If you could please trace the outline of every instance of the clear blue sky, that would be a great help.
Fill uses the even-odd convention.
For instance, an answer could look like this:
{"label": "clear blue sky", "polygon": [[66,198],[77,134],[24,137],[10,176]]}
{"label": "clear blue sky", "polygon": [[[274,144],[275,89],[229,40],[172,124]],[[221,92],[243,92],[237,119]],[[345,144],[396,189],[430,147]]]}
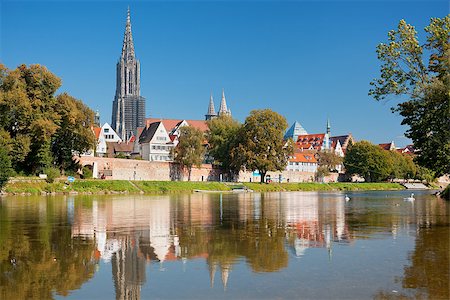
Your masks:
{"label": "clear blue sky", "polygon": [[285,116],[290,124],[297,119],[309,133],[324,132],[327,116],[331,121],[333,136],[352,132],[358,140],[365,139],[378,143],[394,140],[396,144],[403,145],[408,142],[403,136],[405,128],[400,126],[401,118],[389,111],[396,102],[378,103],[368,96],[369,82],[379,74],[379,64],[376,57],[375,48],[378,43],[386,40],[387,32],[395,27],[401,18],[416,26],[420,39],[424,41],[423,29],[429,22],[430,17],[442,17],[449,13],[449,2],[437,0],[417,1],[154,1],[75,1],[4,1],[0,3],[1,15],[1,44],[0,61],[11,69],[20,64],[43,64],[62,79],[63,85],[59,92],[66,91],[101,113],[102,122],[110,122],[112,103],[115,92],[115,72],[122,45],[127,6],[131,9],[132,28],[136,53],[141,62],[141,93],[147,100],[146,117],[190,119],[204,119],[211,91],[217,108],[220,102],[221,89],[225,88],[227,102],[235,118],[242,122],[252,109],[270,108]]}

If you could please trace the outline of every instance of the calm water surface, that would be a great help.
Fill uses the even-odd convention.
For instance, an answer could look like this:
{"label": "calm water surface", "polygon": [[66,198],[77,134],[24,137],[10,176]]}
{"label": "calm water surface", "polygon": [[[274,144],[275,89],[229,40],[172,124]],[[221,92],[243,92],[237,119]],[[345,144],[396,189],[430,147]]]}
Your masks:
{"label": "calm water surface", "polygon": [[416,192],[416,202],[407,202],[402,199],[409,195],[408,191],[390,192],[354,192],[347,203],[342,193],[303,193],[195,194],[156,196],[129,195],[120,196],[9,197],[0,199],[0,299],[115,299],[187,299],[249,298],[254,299],[403,299],[408,298],[449,299],[449,203],[438,199],[427,192]]}

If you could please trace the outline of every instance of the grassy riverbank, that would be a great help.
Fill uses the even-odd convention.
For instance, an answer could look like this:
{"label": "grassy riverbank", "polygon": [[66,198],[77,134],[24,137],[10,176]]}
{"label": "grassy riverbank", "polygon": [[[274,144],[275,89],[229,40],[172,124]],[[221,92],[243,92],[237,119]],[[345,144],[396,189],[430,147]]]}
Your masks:
{"label": "grassy riverbank", "polygon": [[256,192],[293,191],[344,191],[367,190],[398,190],[404,188],[400,184],[394,183],[280,183],[263,184],[255,183],[241,183],[231,184],[216,182],[185,182],[163,181],[136,181],[104,180],[77,180],[73,183],[69,185],[61,182],[48,183],[44,181],[34,180],[28,181],[20,181],[8,183],[2,192],[12,195],[17,194],[29,195],[78,193],[83,194],[134,193],[156,194],[165,193],[173,193],[192,192],[195,190],[218,191],[230,191],[232,188],[244,186]]}
{"label": "grassy riverbank", "polygon": [[280,183],[263,184],[255,183],[244,183],[245,186],[254,191],[262,192],[279,191],[347,191],[370,190],[398,190],[405,188],[403,186],[397,183],[343,183],[340,182],[336,183]]}

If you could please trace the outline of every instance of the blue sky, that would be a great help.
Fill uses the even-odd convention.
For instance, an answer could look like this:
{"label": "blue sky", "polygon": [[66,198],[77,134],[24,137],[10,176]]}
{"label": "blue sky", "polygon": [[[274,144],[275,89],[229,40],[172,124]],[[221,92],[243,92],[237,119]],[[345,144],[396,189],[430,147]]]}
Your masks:
{"label": "blue sky", "polygon": [[60,1],[4,1],[0,2],[1,17],[0,26],[0,61],[11,69],[20,64],[43,64],[62,79],[63,85],[59,92],[66,91],[101,113],[102,122],[110,122],[112,103],[115,92],[115,69],[121,50],[125,26],[127,5],[130,5],[133,36],[136,53],[141,62],[141,95],[147,98],[146,117],[190,119],[203,119],[212,91],[217,109],[220,102],[221,90],[225,89],[228,104],[235,118],[242,122],[252,109],[270,108],[285,116],[290,124],[298,120],[309,133],[324,132],[327,116],[331,119],[332,135],[338,135],[350,132],[359,140],[364,139],[379,143],[393,140],[400,146],[408,142],[403,136],[406,128],[400,125],[401,118],[389,110],[398,101],[377,102],[367,95],[370,81],[380,73],[375,48],[378,43],[385,41],[389,30],[395,28],[401,18],[416,26],[421,41],[425,41],[423,29],[432,17],[442,17],[449,13],[448,2],[439,0],[417,1],[175,1]]}

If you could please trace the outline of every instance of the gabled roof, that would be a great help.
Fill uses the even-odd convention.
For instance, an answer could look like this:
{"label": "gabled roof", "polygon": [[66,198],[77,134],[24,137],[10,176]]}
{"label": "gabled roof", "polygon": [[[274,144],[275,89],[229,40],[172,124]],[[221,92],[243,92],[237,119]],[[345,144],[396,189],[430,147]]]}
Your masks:
{"label": "gabled roof", "polygon": [[100,137],[101,129],[103,128],[99,127],[93,127],[92,129],[94,133],[96,139],[98,139]]}
{"label": "gabled roof", "polygon": [[[153,118],[149,118],[145,120],[148,127],[151,123],[158,122],[162,122],[166,130],[169,132],[173,131],[180,123],[184,121],[184,120],[178,119],[163,119]],[[198,129],[202,131],[202,132],[206,132],[208,130],[208,126],[206,121],[202,120],[185,120],[188,123],[188,125]]]}
{"label": "gabled roof", "polygon": [[349,134],[347,135],[335,136],[330,138],[332,142],[333,143],[334,143],[338,140],[343,148],[345,148],[347,147],[349,142],[352,141],[353,143],[353,138],[351,134]]}
{"label": "gabled roof", "polygon": [[385,143],[379,144],[380,147],[385,150],[394,150],[395,148],[394,142],[393,141],[389,143]]}
{"label": "gabled roof", "polygon": [[108,154],[113,155],[117,153],[132,153],[133,151],[134,146],[133,143],[112,142],[107,142],[107,150]]}
{"label": "gabled roof", "polygon": [[149,124],[146,128],[142,130],[142,132],[139,137],[139,143],[149,143],[152,139],[158,128],[162,122],[160,121]]}

